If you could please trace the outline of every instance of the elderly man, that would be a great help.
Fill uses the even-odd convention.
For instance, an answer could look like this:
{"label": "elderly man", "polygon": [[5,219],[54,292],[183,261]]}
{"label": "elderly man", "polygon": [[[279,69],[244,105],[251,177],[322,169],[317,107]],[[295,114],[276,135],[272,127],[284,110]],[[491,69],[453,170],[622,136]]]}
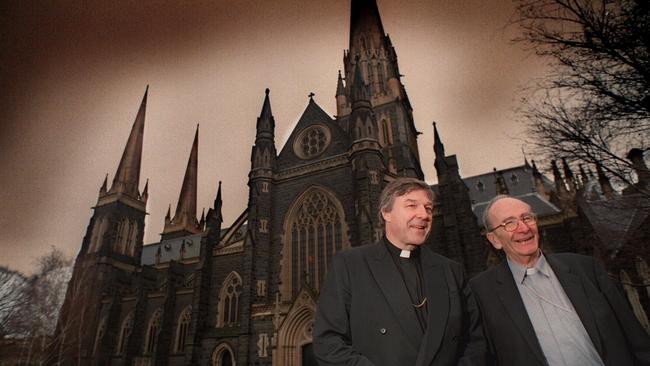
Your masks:
{"label": "elderly man", "polygon": [[432,219],[433,193],[425,183],[411,178],[400,178],[388,184],[380,196],[380,214],[385,226],[385,237],[376,244],[361,246],[341,252],[334,259],[320,295],[313,334],[315,355],[321,365],[390,365],[394,366],[480,364],[484,361],[485,351],[477,310],[470,294],[460,265],[434,253],[423,245],[431,229]]}
{"label": "elderly man", "polygon": [[494,247],[505,252],[507,260],[472,279],[470,284],[483,316],[484,331],[491,351],[499,365],[505,366],[510,365],[617,365],[650,365],[650,339],[636,319],[627,303],[603,269],[590,257],[574,254],[545,254],[540,250],[537,220],[529,205],[522,201],[502,194],[490,201],[484,213],[484,222],[487,232],[487,238]]}

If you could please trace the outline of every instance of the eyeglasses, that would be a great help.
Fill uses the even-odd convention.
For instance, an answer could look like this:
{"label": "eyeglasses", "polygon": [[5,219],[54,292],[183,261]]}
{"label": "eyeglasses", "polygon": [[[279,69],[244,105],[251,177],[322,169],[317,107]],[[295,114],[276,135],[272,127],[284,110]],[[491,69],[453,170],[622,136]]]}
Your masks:
{"label": "eyeglasses", "polygon": [[492,232],[496,230],[502,226],[506,232],[512,232],[516,230],[519,226],[519,222],[521,222],[528,226],[536,225],[537,219],[534,214],[530,213],[531,214],[525,214],[518,218],[511,218],[496,226],[488,230],[488,232]]}

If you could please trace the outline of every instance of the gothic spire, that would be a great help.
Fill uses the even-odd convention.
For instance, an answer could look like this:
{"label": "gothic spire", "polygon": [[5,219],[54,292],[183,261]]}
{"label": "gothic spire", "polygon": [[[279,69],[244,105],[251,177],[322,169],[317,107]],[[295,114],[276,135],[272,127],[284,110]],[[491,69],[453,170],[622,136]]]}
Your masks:
{"label": "gothic spire", "polygon": [[107,186],[108,174],[106,174],[105,178],[101,187],[100,188],[100,196],[106,194],[107,190]]}
{"label": "gothic spire", "polygon": [[149,86],[147,86],[138,112],[134,122],[115,176],[109,193],[123,193],[136,199],[140,196],[138,190],[140,171],[142,152],[144,125],[147,99]]}
{"label": "gothic spire", "polygon": [[350,32],[349,49],[354,55],[362,50],[366,50],[372,48],[381,44],[382,38],[385,34],[376,2],[376,0],[351,0]]}
{"label": "gothic spire", "polygon": [[569,191],[575,191],[576,188],[574,175],[569,165],[566,160],[566,158],[562,158],[563,169],[565,178],[565,180],[569,188]]}
{"label": "gothic spire", "polygon": [[344,97],[345,93],[345,88],[343,83],[343,79],[341,74],[341,70],[339,70],[338,73],[337,87],[336,94],[337,97],[343,95]]}
{"label": "gothic spire", "polygon": [[186,170],[174,217],[170,224],[166,224],[162,234],[183,231],[193,233],[198,231],[198,222],[196,218],[197,210],[197,204],[198,152],[198,141],[199,125],[197,127]]}
{"label": "gothic spire", "polygon": [[546,188],[544,184],[544,181],[543,176],[539,170],[538,169],[534,160],[531,160],[532,166],[532,173],[534,181],[536,191],[540,194],[545,195],[548,199],[548,193],[546,192]]}
{"label": "gothic spire", "polygon": [[141,200],[146,203],[148,199],[148,189],[149,179],[147,179],[145,185],[145,186],[141,195]]}
{"label": "gothic spire", "polygon": [[270,91],[267,87],[265,90],[265,97],[260,115],[257,120],[256,131],[256,138],[255,143],[256,145],[263,140],[267,140],[273,143],[274,135],[274,130],[275,124],[273,115],[271,109],[270,99],[269,95]]}
{"label": "gothic spire", "polygon": [[217,195],[214,202],[214,211],[216,216],[215,219],[220,223],[223,221],[222,216],[222,196],[221,187],[222,183],[223,182],[219,181]]}
{"label": "gothic spire", "polygon": [[444,146],[438,132],[436,123],[434,120],[433,124],[434,136],[434,142],[433,146],[434,154],[434,165],[439,182],[446,182],[448,178],[448,167],[445,154]]}
{"label": "gothic spire", "polygon": [[596,169],[599,183],[601,187],[602,192],[605,197],[609,199],[613,197],[614,193],[614,190],[610,182],[608,177],[605,174],[600,164],[596,164]]}
{"label": "gothic spire", "polygon": [[360,101],[370,101],[368,89],[363,79],[361,72],[361,65],[357,56],[355,67],[353,80],[350,93],[351,95],[351,100],[353,104]]}
{"label": "gothic spire", "polygon": [[272,115],[271,107],[269,97],[270,89],[266,88],[265,91],[265,99],[263,105],[262,110],[260,114],[260,119],[268,119],[273,118]]}
{"label": "gothic spire", "polygon": [[554,180],[557,192],[559,193],[563,193],[567,192],[567,189],[564,181],[562,177],[556,162],[556,160],[551,160],[551,163]]}
{"label": "gothic spire", "polygon": [[274,118],[271,111],[270,97],[269,96],[270,91],[267,87],[265,90],[265,97],[260,115],[257,119],[255,143],[252,149],[251,158],[251,168],[254,169],[259,168],[272,169],[276,156],[276,152],[274,142],[274,131],[275,125]]}
{"label": "gothic spire", "polygon": [[433,124],[434,134],[434,148],[435,158],[438,159],[438,158],[443,159],[445,156],[444,146],[437,130],[436,122],[434,120]]}

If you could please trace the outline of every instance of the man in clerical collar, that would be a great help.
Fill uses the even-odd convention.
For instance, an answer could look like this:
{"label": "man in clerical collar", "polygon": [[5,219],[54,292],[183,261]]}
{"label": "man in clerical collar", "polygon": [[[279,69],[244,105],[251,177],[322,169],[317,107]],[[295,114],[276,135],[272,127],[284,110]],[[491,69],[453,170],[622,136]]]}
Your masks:
{"label": "man in clerical collar", "polygon": [[545,254],[540,250],[537,219],[530,206],[521,200],[505,195],[500,195],[491,200],[484,211],[483,219],[487,238],[494,247],[505,252],[506,261],[478,275],[469,282],[481,310],[485,334],[491,355],[498,365],[560,365],[564,366],[581,365],[650,365],[650,339],[635,317],[629,305],[602,268],[592,257],[574,254]]}
{"label": "man in clerical collar", "polygon": [[379,206],[380,220],[385,226],[385,237],[375,244],[356,247],[336,254],[320,293],[313,335],[314,352],[320,365],[393,365],[397,366],[420,365],[482,365],[485,360],[485,347],[482,335],[479,314],[466,282],[461,265],[434,253],[424,244],[431,229],[434,199],[434,194],[426,183],[412,178],[398,178],[388,184],[381,193]]}

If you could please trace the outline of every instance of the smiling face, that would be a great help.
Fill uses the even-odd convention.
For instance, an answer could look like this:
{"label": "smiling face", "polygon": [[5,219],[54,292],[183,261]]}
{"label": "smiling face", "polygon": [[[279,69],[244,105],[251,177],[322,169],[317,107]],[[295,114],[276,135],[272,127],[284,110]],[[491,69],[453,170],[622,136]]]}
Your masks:
{"label": "smiling face", "polygon": [[[522,265],[529,267],[533,265],[539,256],[539,238],[538,229],[536,223],[525,224],[520,220],[515,230],[511,232],[506,231],[503,227],[499,227],[495,230],[487,234],[487,238],[496,249],[504,251],[509,259]],[[510,197],[497,200],[490,208],[488,215],[490,227],[495,227],[510,219],[518,219],[531,214],[531,207],[522,201]]]}
{"label": "smiling face", "polygon": [[411,250],[415,247],[424,243],[430,231],[432,219],[433,204],[428,193],[421,189],[415,189],[403,195],[395,197],[393,204],[389,209],[382,210],[382,215],[385,222],[386,236],[391,243],[401,249]]}

